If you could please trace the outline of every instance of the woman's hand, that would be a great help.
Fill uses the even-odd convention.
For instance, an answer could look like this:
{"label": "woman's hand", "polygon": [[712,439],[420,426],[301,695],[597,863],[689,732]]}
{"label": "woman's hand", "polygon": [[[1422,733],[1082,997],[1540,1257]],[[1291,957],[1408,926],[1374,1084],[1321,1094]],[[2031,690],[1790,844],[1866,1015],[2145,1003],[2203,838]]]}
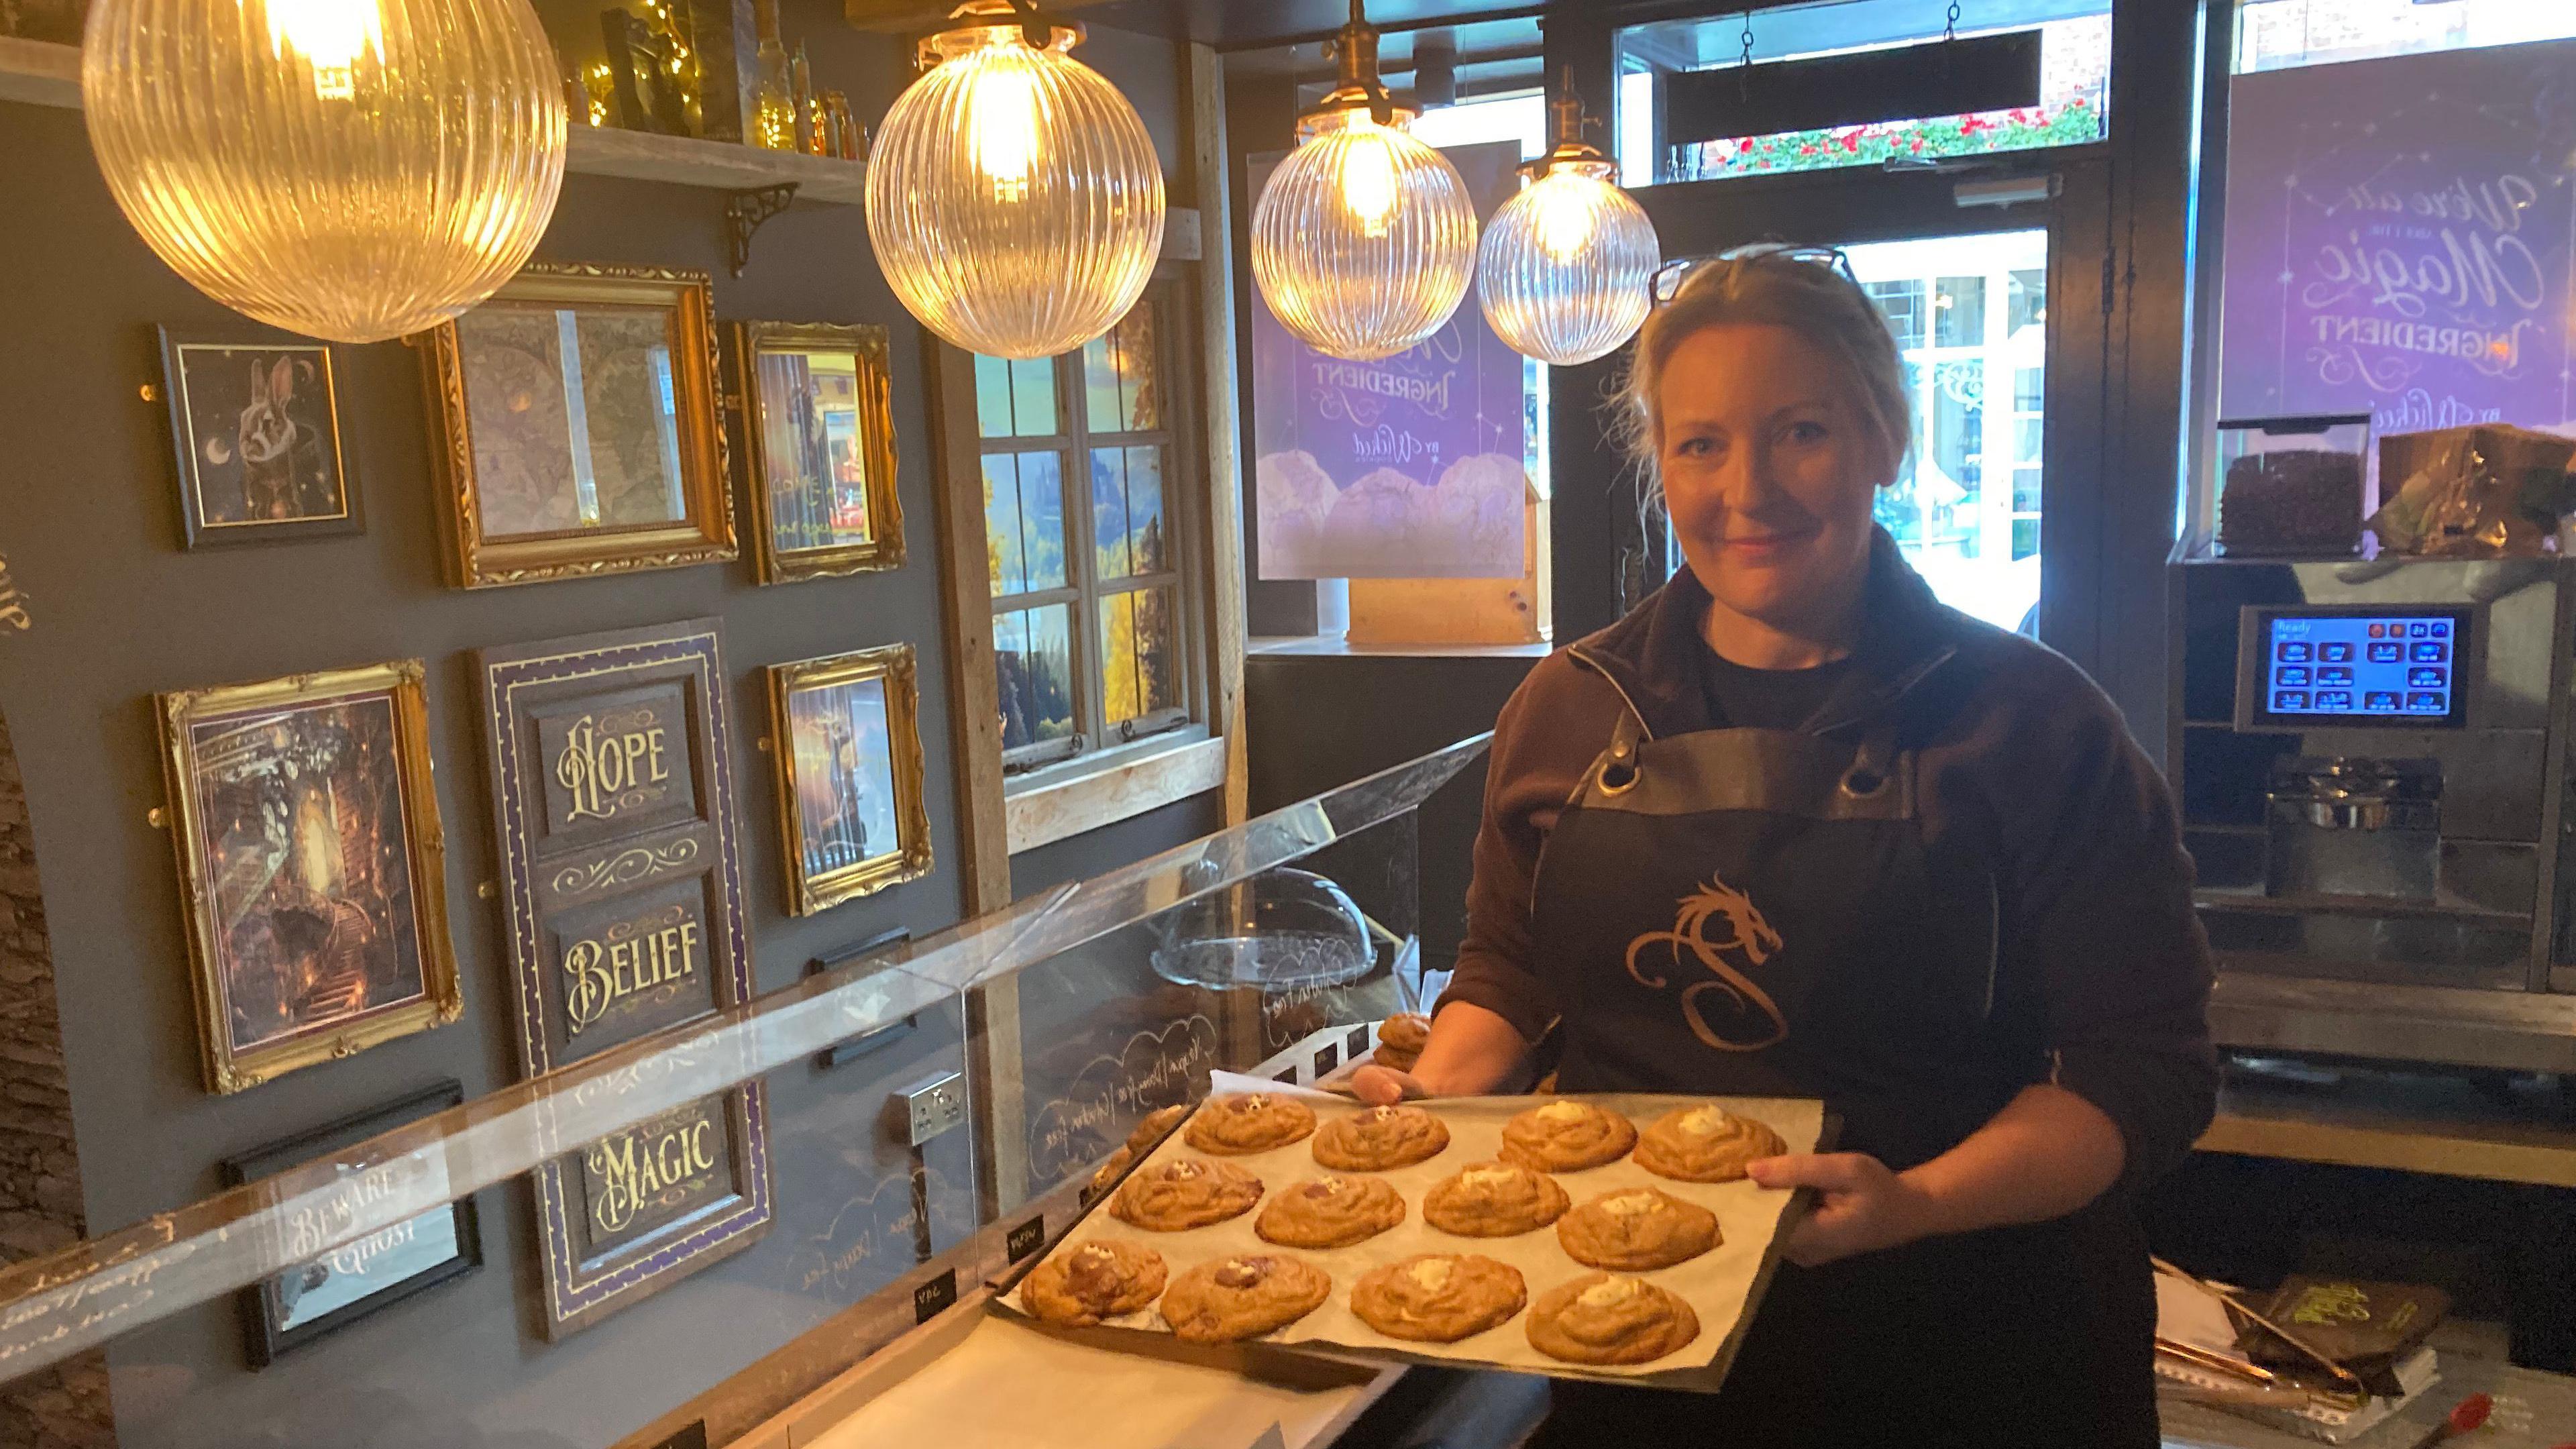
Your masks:
{"label": "woman's hand", "polygon": [[1818,1203],[1791,1230],[1781,1246],[1784,1256],[1800,1266],[1813,1267],[1856,1255],[1903,1245],[1939,1231],[1934,1202],[1919,1186],[1889,1169],[1878,1158],[1857,1152],[1813,1155],[1789,1155],[1757,1160],[1747,1165],[1748,1175],[1763,1188],[1786,1189],[1804,1186],[1819,1189]]}
{"label": "woman's hand", "polygon": [[1419,1080],[1410,1073],[1374,1064],[1359,1067],[1353,1075],[1351,1084],[1354,1094],[1362,1101],[1371,1105],[1391,1105],[1403,1100],[1425,1097],[1431,1095]]}

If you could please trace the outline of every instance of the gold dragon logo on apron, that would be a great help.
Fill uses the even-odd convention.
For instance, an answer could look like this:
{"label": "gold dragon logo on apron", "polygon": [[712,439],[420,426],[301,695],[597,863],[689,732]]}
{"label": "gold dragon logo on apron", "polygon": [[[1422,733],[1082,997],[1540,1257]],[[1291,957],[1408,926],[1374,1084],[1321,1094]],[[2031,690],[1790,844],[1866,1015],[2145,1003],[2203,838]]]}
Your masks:
{"label": "gold dragon logo on apron", "polygon": [[[1692,1031],[1706,1046],[1723,1051],[1755,1051],[1775,1044],[1787,1037],[1788,1026],[1777,1002],[1747,975],[1783,947],[1783,940],[1748,896],[1713,873],[1707,885],[1697,886],[1681,898],[1674,929],[1641,934],[1628,945],[1624,964],[1633,978],[1650,989],[1663,990],[1669,985],[1666,976],[1648,976],[1640,966],[1640,955],[1659,945],[1667,950],[1675,967],[1686,969],[1685,953],[1716,979],[1696,981],[1680,989],[1681,1008]],[[1700,999],[1712,990],[1722,995],[1758,1031],[1753,1039],[1736,1039],[1720,1032],[1709,1020]],[[1713,923],[1725,933],[1713,939],[1709,933]]]}

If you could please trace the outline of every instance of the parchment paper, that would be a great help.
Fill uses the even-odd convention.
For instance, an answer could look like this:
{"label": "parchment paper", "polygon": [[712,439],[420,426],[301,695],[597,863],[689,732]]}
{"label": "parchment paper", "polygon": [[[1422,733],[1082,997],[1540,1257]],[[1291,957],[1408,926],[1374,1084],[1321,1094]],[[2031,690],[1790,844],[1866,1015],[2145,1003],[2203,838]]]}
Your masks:
{"label": "parchment paper", "polygon": [[[1425,1162],[1380,1173],[1406,1200],[1406,1221],[1357,1245],[1339,1249],[1284,1249],[1259,1239],[1252,1225],[1273,1195],[1328,1172],[1313,1160],[1310,1137],[1269,1152],[1222,1158],[1263,1180],[1263,1203],[1224,1223],[1179,1232],[1155,1233],[1120,1222],[1101,1204],[1051,1249],[1048,1258],[1095,1240],[1125,1239],[1160,1251],[1172,1276],[1211,1259],[1247,1253],[1294,1253],[1333,1275],[1335,1289],[1323,1305],[1263,1341],[1326,1344],[1415,1361],[1481,1364],[1556,1376],[1663,1381],[1678,1387],[1713,1387],[1731,1361],[1747,1305],[1767,1281],[1773,1242],[1794,1194],[1762,1189],[1748,1180],[1713,1184],[1682,1183],[1651,1174],[1627,1157],[1597,1168],[1554,1175],[1575,1206],[1622,1189],[1648,1185],[1715,1212],[1723,1239],[1716,1249],[1675,1266],[1638,1275],[1683,1297],[1700,1319],[1700,1336],[1673,1354],[1640,1366],[1586,1366],[1563,1363],[1538,1352],[1525,1337],[1526,1309],[1501,1325],[1451,1344],[1414,1343],[1383,1336],[1349,1310],[1349,1294],[1364,1272],[1418,1253],[1480,1254],[1520,1270],[1531,1302],[1555,1286],[1595,1271],[1565,1254],[1553,1225],[1511,1238],[1466,1238],[1440,1232],[1421,1221],[1420,1204],[1427,1189],[1473,1163],[1497,1160],[1505,1121],[1551,1097],[1438,1098],[1417,1104],[1439,1116],[1452,1133],[1448,1147]],[[1599,1094],[1581,1097],[1627,1117],[1641,1130],[1667,1112],[1710,1102],[1772,1126],[1792,1154],[1814,1151],[1825,1127],[1823,1105],[1816,1099]],[[1106,1321],[1095,1333],[1170,1331],[1152,1308]],[[1175,1132],[1139,1165],[1204,1156]],[[1347,1099],[1314,1103],[1320,1124],[1362,1108]],[[1016,1287],[998,1301],[1019,1312]]]}

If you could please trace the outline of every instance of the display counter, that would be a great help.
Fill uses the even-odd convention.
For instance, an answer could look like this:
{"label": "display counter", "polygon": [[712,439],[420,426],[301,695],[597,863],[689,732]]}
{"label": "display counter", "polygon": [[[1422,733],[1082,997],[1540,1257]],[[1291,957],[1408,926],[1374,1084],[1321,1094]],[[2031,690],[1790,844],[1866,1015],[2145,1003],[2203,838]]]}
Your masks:
{"label": "display counter", "polygon": [[[956,1443],[1024,1441],[1030,1423],[1080,1424],[1101,1443],[1318,1443],[1367,1405],[1395,1370],[1312,1358],[1143,1359],[1059,1340],[982,1314],[988,1287],[1071,1225],[1095,1169],[1150,1111],[1204,1094],[1212,1069],[1254,1070],[1310,1081],[1372,1047],[1375,1024],[1419,993],[1417,809],[1485,748],[1481,736],[1178,849],[636,1039],[478,1100],[416,1102],[413,1121],[243,1165],[244,1184],[18,1266],[0,1278],[0,1360],[17,1391],[104,1364],[120,1445],[140,1446],[829,1444],[908,1441],[953,1407]],[[462,1313],[452,1282],[475,1275],[508,1283],[511,1313]],[[843,1424],[859,1414],[906,1426],[893,1440]]]}

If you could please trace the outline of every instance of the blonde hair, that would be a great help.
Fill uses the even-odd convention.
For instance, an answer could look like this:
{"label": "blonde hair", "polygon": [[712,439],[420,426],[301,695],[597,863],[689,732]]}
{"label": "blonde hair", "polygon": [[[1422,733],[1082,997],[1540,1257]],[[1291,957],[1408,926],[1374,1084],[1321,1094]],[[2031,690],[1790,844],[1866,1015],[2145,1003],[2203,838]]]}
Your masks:
{"label": "blonde hair", "polygon": [[1712,326],[1749,323],[1785,326],[1834,360],[1848,379],[1853,401],[1886,450],[1884,464],[1892,475],[1910,451],[1913,439],[1907,384],[1896,341],[1872,301],[1855,280],[1805,249],[1773,247],[1744,250],[1697,265],[1684,277],[1675,296],[1652,309],[1638,335],[1627,371],[1614,397],[1613,437],[1659,489],[1659,386],[1664,366],[1683,341]]}

